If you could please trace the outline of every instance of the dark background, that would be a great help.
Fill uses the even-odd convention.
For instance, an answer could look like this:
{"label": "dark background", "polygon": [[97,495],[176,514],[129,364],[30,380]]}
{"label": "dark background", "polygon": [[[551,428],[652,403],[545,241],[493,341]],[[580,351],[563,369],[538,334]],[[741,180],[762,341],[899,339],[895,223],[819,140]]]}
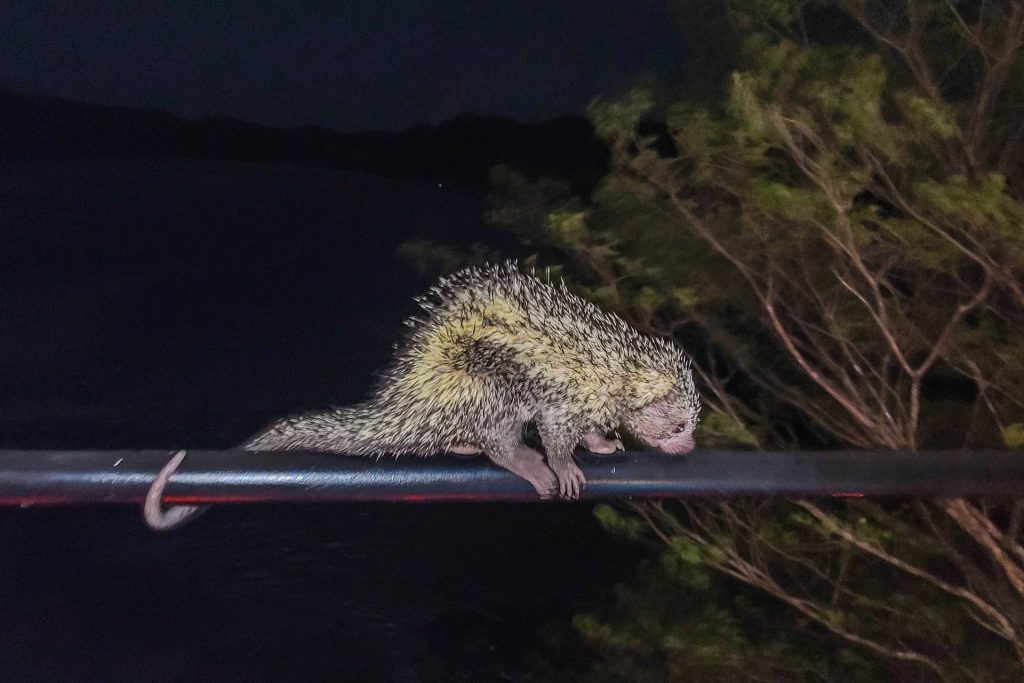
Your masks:
{"label": "dark background", "polygon": [[594,97],[619,95],[642,74],[673,74],[684,48],[664,3],[597,0],[443,3],[408,0],[357,0],[333,2],[273,0],[259,3],[229,0],[213,3],[94,1],[85,4],[24,0],[6,0],[0,30],[0,86],[94,103],[153,108],[189,117],[224,116],[283,126],[317,124],[345,131],[375,129],[398,130],[423,122],[435,123],[469,111],[533,122],[582,111]]}
{"label": "dark background", "polygon": [[[296,8],[279,2],[251,12],[243,2],[193,7],[171,3],[143,11],[128,3],[100,2],[76,9],[57,3],[8,4],[0,38],[0,448],[229,448],[282,413],[360,399],[429,281],[395,253],[410,238],[464,245],[480,241],[521,256],[512,241],[487,230],[483,222],[488,168],[506,163],[528,176],[556,176],[585,194],[604,173],[607,153],[581,114],[591,97],[619,92],[645,71],[669,68],[681,49],[661,5],[563,3],[444,10],[411,2]],[[465,505],[221,507],[176,534],[148,533],[136,509],[105,507],[0,509],[0,675],[6,680],[514,680],[517,663],[537,642],[542,624],[565,618],[626,576],[636,556],[600,531],[588,505]]]}

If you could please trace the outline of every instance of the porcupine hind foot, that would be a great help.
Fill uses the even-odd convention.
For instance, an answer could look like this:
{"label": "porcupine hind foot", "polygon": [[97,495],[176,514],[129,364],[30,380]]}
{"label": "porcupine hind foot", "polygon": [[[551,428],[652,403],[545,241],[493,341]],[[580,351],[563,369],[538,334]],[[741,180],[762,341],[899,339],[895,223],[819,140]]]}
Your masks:
{"label": "porcupine hind foot", "polygon": [[542,499],[548,499],[556,495],[559,489],[558,480],[552,470],[548,467],[540,453],[524,444],[513,445],[501,444],[495,444],[489,447],[485,445],[483,451],[492,462],[524,479],[531,484]]}
{"label": "porcupine hind foot", "polygon": [[589,451],[595,454],[608,455],[624,449],[622,441],[617,437],[614,439],[609,439],[602,434],[599,430],[592,430],[583,436],[582,441],[582,445]]}

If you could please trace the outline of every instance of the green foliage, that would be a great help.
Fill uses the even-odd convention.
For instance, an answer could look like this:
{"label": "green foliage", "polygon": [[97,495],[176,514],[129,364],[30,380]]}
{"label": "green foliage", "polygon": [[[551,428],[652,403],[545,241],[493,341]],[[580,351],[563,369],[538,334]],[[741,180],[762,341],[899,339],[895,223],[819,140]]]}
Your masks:
{"label": "green foliage", "polygon": [[648,90],[638,89],[633,91],[621,101],[608,102],[594,108],[591,119],[597,134],[601,137],[607,138],[613,136],[620,130],[632,128],[655,104],[652,94]]}
{"label": "green foliage", "polygon": [[702,417],[701,428],[702,444],[708,447],[735,445],[755,447],[760,446],[757,438],[748,426],[734,416],[715,410],[711,409],[705,411]]}
{"label": "green foliage", "polygon": [[1003,428],[1002,433],[1004,444],[1009,448],[1024,448],[1024,422],[1016,422]]}
{"label": "green foliage", "polygon": [[932,134],[942,140],[948,140],[952,139],[961,133],[956,121],[955,114],[951,107],[911,92],[896,93],[895,101],[900,105],[903,114],[910,125],[928,134]]}
{"label": "green foliage", "polygon": [[643,521],[632,515],[626,515],[610,505],[606,504],[598,504],[594,510],[595,516],[604,529],[610,533],[626,540],[637,541],[646,537],[649,528]]}

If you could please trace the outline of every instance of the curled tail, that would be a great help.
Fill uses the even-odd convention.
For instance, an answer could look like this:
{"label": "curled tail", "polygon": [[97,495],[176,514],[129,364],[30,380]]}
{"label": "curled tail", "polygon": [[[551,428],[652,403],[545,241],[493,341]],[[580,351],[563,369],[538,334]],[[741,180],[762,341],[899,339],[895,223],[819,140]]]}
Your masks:
{"label": "curled tail", "polygon": [[363,403],[351,406],[333,408],[329,410],[297,415],[281,419],[243,444],[242,449],[255,451],[297,450],[368,455],[414,453],[426,453],[416,427],[407,416],[382,404]]}

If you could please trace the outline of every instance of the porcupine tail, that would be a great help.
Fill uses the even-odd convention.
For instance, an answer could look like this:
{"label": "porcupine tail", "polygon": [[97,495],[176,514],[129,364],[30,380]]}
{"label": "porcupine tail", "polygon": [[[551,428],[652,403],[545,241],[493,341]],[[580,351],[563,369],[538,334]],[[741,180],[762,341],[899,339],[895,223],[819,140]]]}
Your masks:
{"label": "porcupine tail", "polygon": [[292,450],[369,455],[421,453],[424,449],[418,438],[418,425],[412,424],[407,413],[388,408],[386,404],[367,402],[359,404],[291,416],[276,422],[241,446],[244,450],[259,451]]}
{"label": "porcupine tail", "polygon": [[[240,446],[243,450],[256,451],[301,450],[368,455],[396,454],[413,452],[429,454],[429,450],[413,442],[410,435],[415,434],[409,420],[405,420],[403,429],[396,430],[394,426],[400,414],[386,409],[380,404],[364,403],[352,406],[292,416],[279,420]],[[164,467],[151,485],[143,507],[143,517],[150,528],[157,531],[167,531],[178,528],[206,510],[210,506],[173,506],[165,510],[162,504],[164,490],[170,478],[185,457],[185,451],[180,451]]]}

